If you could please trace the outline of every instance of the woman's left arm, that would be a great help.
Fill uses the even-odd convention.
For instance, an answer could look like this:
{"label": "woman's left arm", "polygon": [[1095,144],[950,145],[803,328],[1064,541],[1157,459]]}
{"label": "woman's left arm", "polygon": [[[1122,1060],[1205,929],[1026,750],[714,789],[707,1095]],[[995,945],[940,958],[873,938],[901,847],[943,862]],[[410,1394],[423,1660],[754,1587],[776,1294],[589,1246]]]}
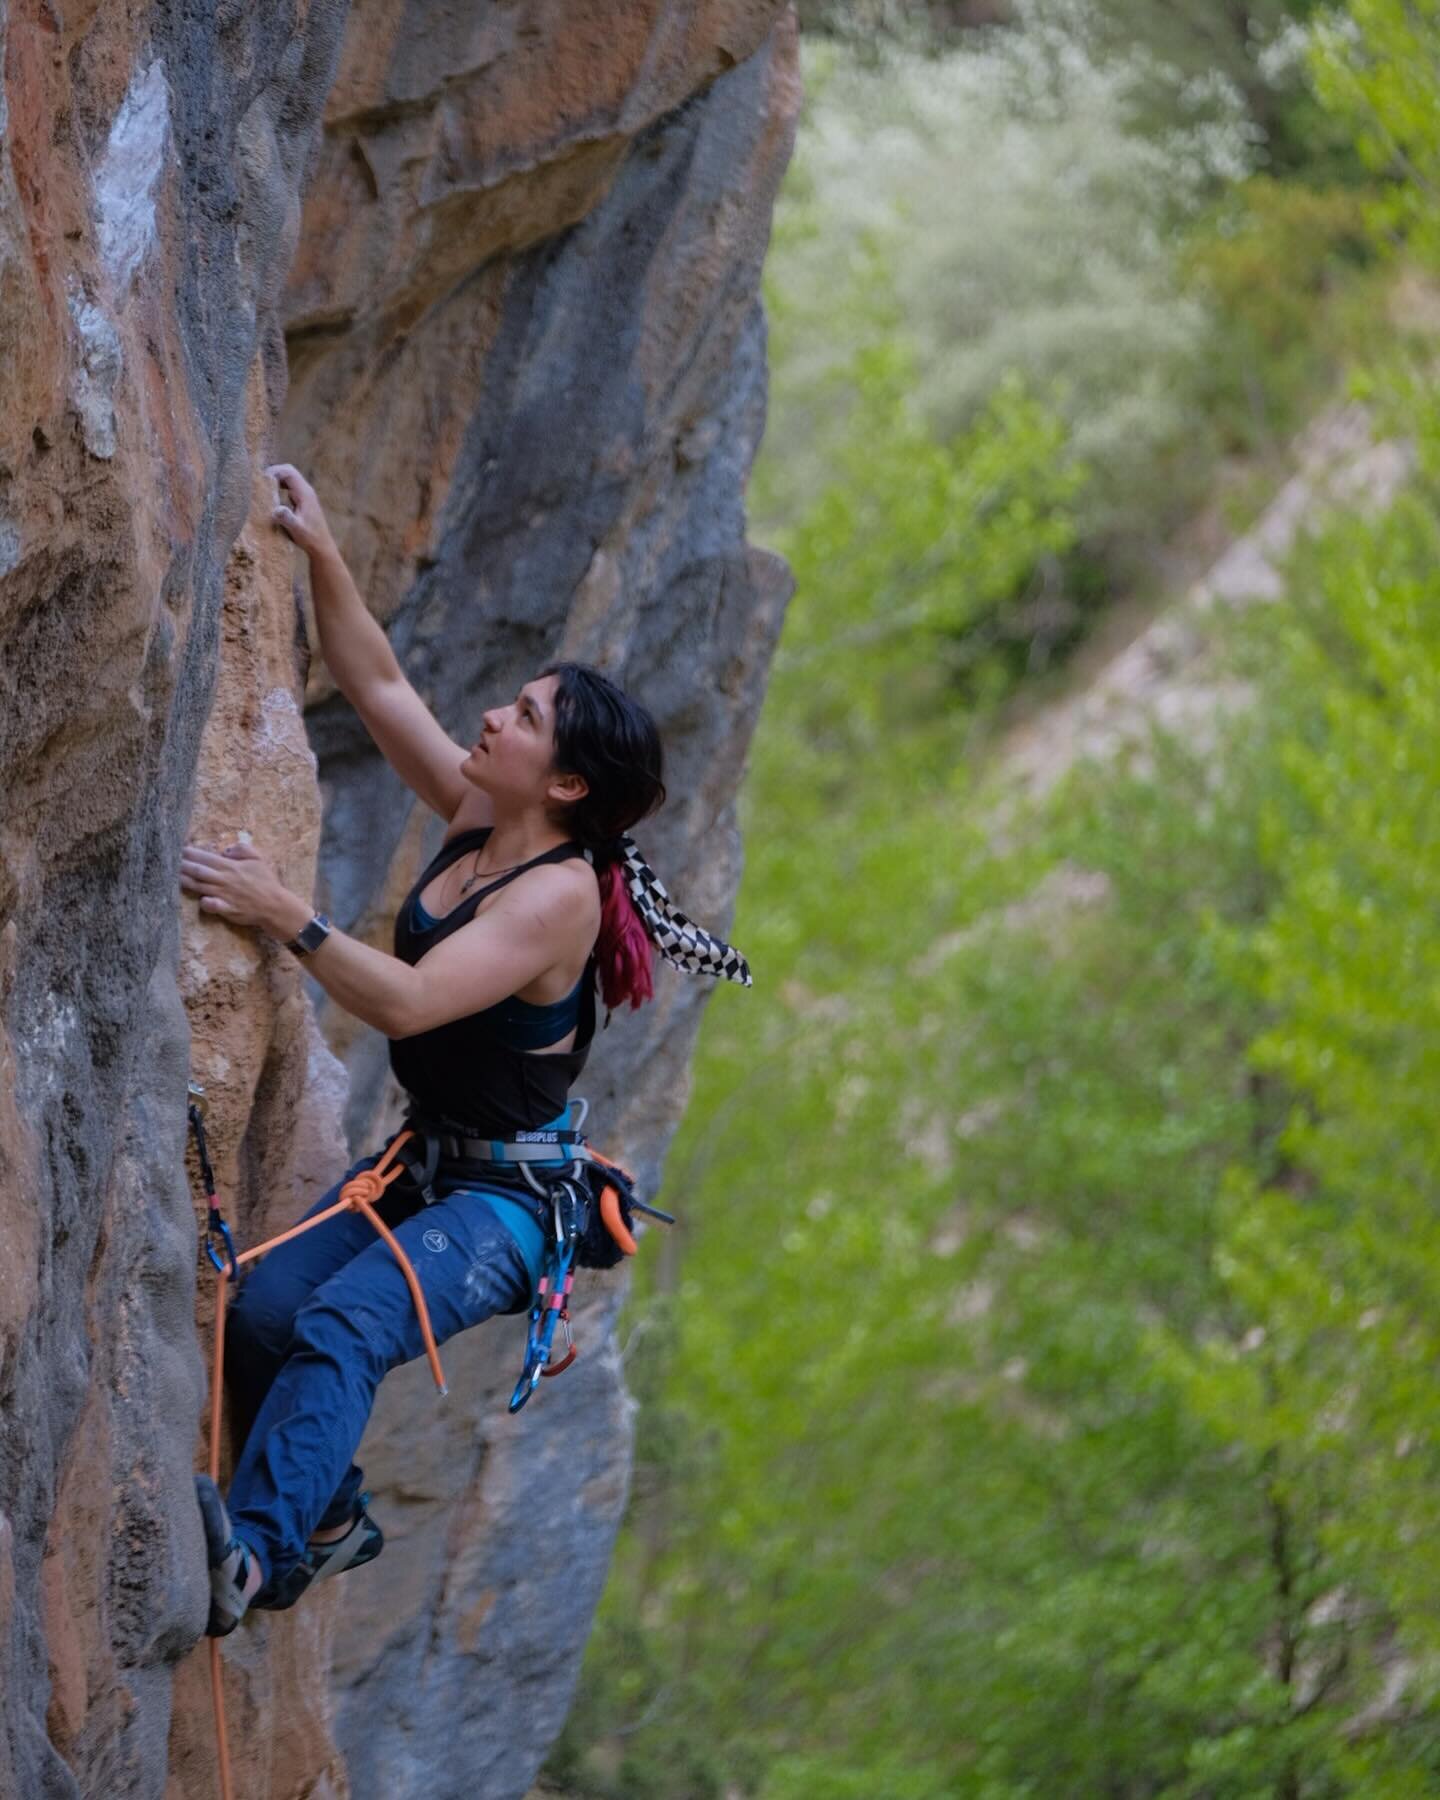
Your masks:
{"label": "woman's left arm", "polygon": [[[266,860],[249,845],[234,844],[221,853],[188,844],[182,853],[181,880],[183,891],[199,897],[203,911],[236,926],[256,928],[284,942],[292,941],[316,913],[313,906],[287,889]],[[415,971],[402,961],[333,928],[324,942],[304,959],[304,967],[342,1008],[389,1036],[401,1035],[396,1027],[407,1018],[414,1002]]]}
{"label": "woman's left arm", "polygon": [[[429,951],[414,967],[332,928],[323,943],[306,957],[303,965],[338,1005],[391,1038],[407,1037],[493,1005],[535,979],[577,943],[592,941],[598,924],[598,902],[592,881],[587,885],[563,864],[534,870],[502,894],[486,910]],[[199,896],[202,909],[235,925],[255,927],[288,943],[315,915],[312,906],[286,889],[268,863],[250,846],[237,843],[221,853],[187,845],[181,863],[182,888]]]}

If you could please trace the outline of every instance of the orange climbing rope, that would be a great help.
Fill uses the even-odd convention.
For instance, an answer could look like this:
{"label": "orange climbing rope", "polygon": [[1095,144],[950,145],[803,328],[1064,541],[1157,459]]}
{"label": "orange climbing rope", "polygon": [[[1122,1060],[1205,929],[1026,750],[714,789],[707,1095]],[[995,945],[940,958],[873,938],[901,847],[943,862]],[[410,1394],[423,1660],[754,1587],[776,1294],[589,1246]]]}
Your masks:
{"label": "orange climbing rope", "polygon": [[[346,1210],[362,1212],[391,1249],[406,1280],[415,1307],[427,1355],[439,1394],[445,1396],[447,1389],[424,1296],[412,1266],[403,1249],[373,1207],[387,1187],[405,1172],[404,1164],[392,1162],[400,1148],[414,1134],[408,1130],[399,1134],[372,1169],[358,1173],[342,1186],[338,1202],[300,1224],[232,1258],[233,1270]],[[224,1326],[232,1271],[217,1263],[219,1277],[215,1322],[215,1344],[211,1377],[208,1474],[218,1486],[224,1361]],[[220,1639],[210,1638],[210,1663],[221,1800],[232,1800],[233,1793],[224,1705]]]}

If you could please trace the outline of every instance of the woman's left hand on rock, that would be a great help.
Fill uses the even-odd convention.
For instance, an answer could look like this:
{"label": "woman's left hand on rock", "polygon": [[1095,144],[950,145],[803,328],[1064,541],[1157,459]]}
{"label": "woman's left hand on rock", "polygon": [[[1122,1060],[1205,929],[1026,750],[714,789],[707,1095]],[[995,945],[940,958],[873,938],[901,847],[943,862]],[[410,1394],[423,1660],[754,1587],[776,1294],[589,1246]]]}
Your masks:
{"label": "woman's left hand on rock", "polygon": [[295,910],[296,898],[285,888],[269,863],[250,845],[236,843],[219,852],[194,845],[186,845],[181,858],[181,887],[186,893],[199,896],[202,910],[235,925],[274,931],[282,928],[279,914]]}

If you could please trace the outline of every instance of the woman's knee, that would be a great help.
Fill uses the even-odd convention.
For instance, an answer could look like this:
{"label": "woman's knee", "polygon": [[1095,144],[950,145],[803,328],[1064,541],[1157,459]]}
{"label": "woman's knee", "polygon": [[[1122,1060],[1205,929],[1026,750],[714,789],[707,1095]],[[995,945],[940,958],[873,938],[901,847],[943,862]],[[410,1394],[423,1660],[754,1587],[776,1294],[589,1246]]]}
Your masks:
{"label": "woman's knee", "polygon": [[361,1310],[319,1288],[295,1312],[289,1342],[290,1354],[310,1353],[327,1359],[348,1372],[377,1383],[400,1357],[393,1353],[385,1332]]}
{"label": "woman's knee", "polygon": [[243,1284],[227,1312],[225,1329],[228,1347],[238,1360],[282,1360],[289,1348],[297,1308],[274,1296],[266,1296],[253,1281]]}
{"label": "woman's knee", "polygon": [[[374,1237],[370,1227],[350,1214],[332,1219],[267,1253],[252,1267],[240,1285],[227,1314],[227,1338],[232,1331],[243,1352],[272,1358],[283,1357],[288,1350],[297,1315],[313,1294]],[[307,1211],[303,1218],[312,1218],[332,1205],[346,1176]]]}

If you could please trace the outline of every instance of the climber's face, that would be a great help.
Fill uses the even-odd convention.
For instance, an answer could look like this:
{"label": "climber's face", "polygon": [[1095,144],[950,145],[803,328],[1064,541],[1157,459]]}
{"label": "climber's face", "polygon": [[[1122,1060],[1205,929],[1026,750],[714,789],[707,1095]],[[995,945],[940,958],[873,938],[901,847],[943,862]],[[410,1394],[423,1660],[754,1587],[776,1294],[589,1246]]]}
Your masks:
{"label": "climber's face", "polygon": [[522,805],[529,803],[543,806],[568,803],[578,796],[571,790],[578,778],[557,774],[554,767],[555,694],[559,679],[551,674],[526,683],[512,702],[486,711],[480,738],[461,769],[467,779],[497,800]]}

